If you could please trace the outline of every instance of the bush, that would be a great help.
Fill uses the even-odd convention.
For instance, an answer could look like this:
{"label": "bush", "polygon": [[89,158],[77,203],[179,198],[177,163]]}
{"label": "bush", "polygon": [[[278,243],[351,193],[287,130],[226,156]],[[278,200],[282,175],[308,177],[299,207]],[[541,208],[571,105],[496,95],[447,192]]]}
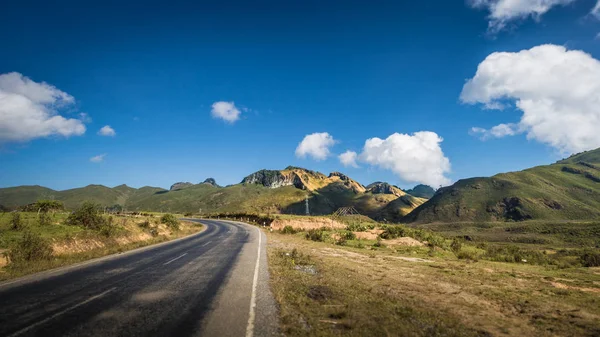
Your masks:
{"label": "bush", "polygon": [[150,222],[147,220],[144,221],[140,223],[138,223],[138,226],[141,228],[146,229],[150,228]]}
{"label": "bush", "polygon": [[367,231],[367,227],[366,227],[359,223],[353,223],[349,225],[348,225],[346,229],[349,231],[356,232],[363,232]]}
{"label": "bush", "polygon": [[46,226],[51,224],[51,222],[50,215],[46,212],[40,212],[38,216],[38,221],[41,226]]}
{"label": "bush", "polygon": [[583,253],[580,257],[581,264],[585,267],[600,267],[600,252],[597,251],[587,250],[583,252]]}
{"label": "bush", "polygon": [[462,247],[462,242],[459,240],[455,238],[452,242],[450,246],[451,250],[455,253],[454,254],[458,256],[458,253],[461,251]]}
{"label": "bush", "polygon": [[151,229],[150,227],[149,233],[154,237],[158,236],[159,235],[158,230],[157,228],[153,227]]}
{"label": "bush", "polygon": [[379,236],[383,239],[392,239],[400,237],[408,236],[407,233],[407,228],[397,225],[393,225],[395,226],[386,226],[383,228],[384,230]]}
{"label": "bush", "polygon": [[188,212],[184,213],[184,216],[187,217],[192,217],[193,215],[193,213],[191,212]]}
{"label": "bush", "polygon": [[13,212],[12,215],[12,217],[10,221],[10,229],[19,231],[19,230],[23,229],[23,225],[21,219],[21,214],[18,212]]}
{"label": "bush", "polygon": [[461,250],[455,253],[458,259],[466,259],[474,261],[477,261],[478,259],[477,252],[472,250]]}
{"label": "bush", "polygon": [[384,248],[385,246],[382,242],[381,236],[380,238],[378,235],[376,243],[373,244],[373,247]]}
{"label": "bush", "polygon": [[292,227],[293,226],[287,225],[281,230],[282,235],[283,234],[294,234],[298,232]]}
{"label": "bush", "polygon": [[16,245],[9,250],[7,256],[11,263],[21,263],[29,261],[48,260],[52,257],[53,250],[50,244],[40,236],[29,231],[26,231],[21,239],[17,243]]}
{"label": "bush", "polygon": [[69,215],[65,222],[67,225],[80,226],[89,229],[100,230],[102,226],[106,223],[105,219],[101,215],[98,205],[91,202],[84,202],[78,209]]}
{"label": "bush", "polygon": [[172,214],[166,214],[161,217],[161,223],[166,224],[170,229],[175,230],[179,230],[179,226],[180,224],[177,218]]}
{"label": "bush", "polygon": [[319,242],[323,242],[325,237],[325,234],[324,230],[320,229],[312,229],[307,232],[305,237],[306,237],[307,240],[315,241]]}

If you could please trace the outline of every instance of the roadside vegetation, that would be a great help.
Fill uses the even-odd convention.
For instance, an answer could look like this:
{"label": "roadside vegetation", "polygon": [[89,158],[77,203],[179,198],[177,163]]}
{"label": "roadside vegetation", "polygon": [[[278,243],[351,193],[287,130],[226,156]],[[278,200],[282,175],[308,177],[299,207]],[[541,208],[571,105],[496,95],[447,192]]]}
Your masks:
{"label": "roadside vegetation", "polygon": [[202,225],[179,221],[177,215],[144,213],[124,214],[118,212],[106,214],[105,209],[91,202],[85,202],[73,212],[65,212],[60,202],[43,200],[28,206],[22,211],[0,213],[0,281],[40,271],[132,249],[191,234],[202,229]]}
{"label": "roadside vegetation", "polygon": [[[281,309],[281,325],[285,335],[356,335],[448,335],[486,335],[544,336],[565,335],[596,336],[600,333],[600,248],[594,244],[599,236],[589,236],[590,227],[582,227],[582,233],[575,230],[567,234],[561,229],[550,231],[550,224],[504,223],[507,228],[536,228],[536,235],[526,232],[540,241],[524,244],[498,240],[489,242],[458,230],[442,232],[424,228],[379,224],[360,217],[335,218],[346,226],[342,228],[325,227],[305,229],[293,224],[304,224],[307,220],[287,221],[285,226],[269,233],[268,249],[273,291]],[[272,228],[278,224],[275,218]]]}

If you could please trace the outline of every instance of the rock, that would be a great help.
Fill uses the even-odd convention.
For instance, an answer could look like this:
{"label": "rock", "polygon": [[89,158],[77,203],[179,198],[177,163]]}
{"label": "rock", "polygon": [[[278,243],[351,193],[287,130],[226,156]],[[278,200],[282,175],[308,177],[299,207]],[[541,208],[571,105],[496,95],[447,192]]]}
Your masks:
{"label": "rock", "polygon": [[193,186],[193,184],[189,182],[177,182],[170,187],[170,191],[180,190],[181,189],[191,186]]}
{"label": "rock", "polygon": [[398,197],[403,196],[406,194],[402,190],[397,187],[384,182],[376,182],[367,186],[367,192],[369,192],[375,194],[390,194],[398,196]]}
{"label": "rock", "polygon": [[215,182],[217,181],[213,178],[209,178],[205,179],[202,183],[202,184],[206,184],[211,185],[217,187],[221,187]]}

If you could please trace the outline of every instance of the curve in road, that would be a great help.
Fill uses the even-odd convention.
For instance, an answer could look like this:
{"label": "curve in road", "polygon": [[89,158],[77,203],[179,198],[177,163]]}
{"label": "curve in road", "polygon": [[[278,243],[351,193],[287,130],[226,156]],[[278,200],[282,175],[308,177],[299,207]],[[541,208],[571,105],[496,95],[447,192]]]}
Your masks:
{"label": "curve in road", "polygon": [[207,227],[203,232],[178,240],[96,260],[80,265],[37,274],[0,285],[0,336],[254,336],[277,335],[277,309],[268,285],[269,279],[265,246],[267,237],[257,228],[240,222],[207,220],[200,220]]}

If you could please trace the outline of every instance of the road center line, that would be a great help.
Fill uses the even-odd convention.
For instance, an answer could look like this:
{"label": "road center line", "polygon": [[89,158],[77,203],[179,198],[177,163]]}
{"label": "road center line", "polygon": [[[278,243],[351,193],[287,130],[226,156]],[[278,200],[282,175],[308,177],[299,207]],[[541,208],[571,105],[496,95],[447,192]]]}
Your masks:
{"label": "road center line", "polygon": [[32,324],[27,327],[16,332],[7,337],[12,337],[20,335],[30,330],[51,320],[57,317],[77,308],[88,303],[105,295],[115,290],[117,288],[115,287],[112,288],[97,295],[91,297],[84,301],[70,307],[52,315],[52,316]]}
{"label": "road center line", "polygon": [[206,242],[206,243],[202,245],[202,247],[207,245],[213,241],[210,241]]}
{"label": "road center line", "polygon": [[188,254],[186,253],[185,253],[181,255],[163,264],[163,265],[167,265],[174,261],[179,259],[184,256]]}
{"label": "road center line", "polygon": [[253,281],[251,297],[248,323],[246,331],[246,337],[252,337],[254,330],[255,313],[256,301],[256,290],[258,278],[259,266],[261,251],[261,244],[262,234],[259,228],[256,228],[258,232],[259,237],[258,244],[258,249]]}

